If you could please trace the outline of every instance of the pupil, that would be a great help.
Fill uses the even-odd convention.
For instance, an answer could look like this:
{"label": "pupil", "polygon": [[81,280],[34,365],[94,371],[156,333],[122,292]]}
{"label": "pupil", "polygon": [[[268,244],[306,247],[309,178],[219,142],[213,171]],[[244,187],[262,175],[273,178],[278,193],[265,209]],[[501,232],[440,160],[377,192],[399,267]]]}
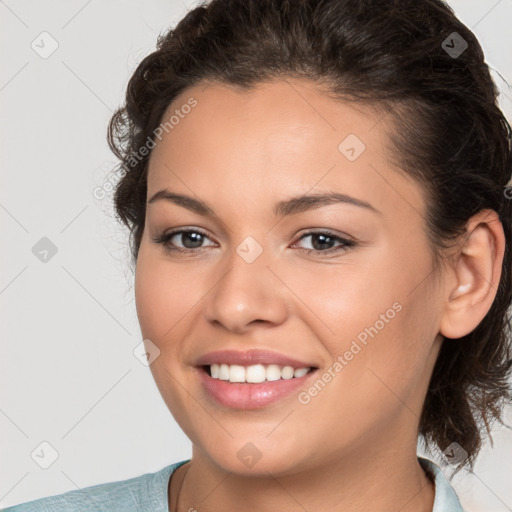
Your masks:
{"label": "pupil", "polygon": [[[332,237],[323,235],[324,234],[317,234],[313,236],[313,245],[316,251],[322,249],[329,248],[331,247],[326,247],[326,243],[328,246],[329,244],[328,240],[332,242]],[[314,240],[318,240],[316,239],[322,239],[323,241],[319,244],[315,244]]]}
{"label": "pupil", "polygon": [[[186,233],[182,234],[182,241],[183,245],[187,248],[194,248],[199,247],[201,246],[202,238],[203,234],[192,232],[188,232],[190,233]],[[183,241],[187,239],[187,237],[192,240],[192,246],[188,245]]]}

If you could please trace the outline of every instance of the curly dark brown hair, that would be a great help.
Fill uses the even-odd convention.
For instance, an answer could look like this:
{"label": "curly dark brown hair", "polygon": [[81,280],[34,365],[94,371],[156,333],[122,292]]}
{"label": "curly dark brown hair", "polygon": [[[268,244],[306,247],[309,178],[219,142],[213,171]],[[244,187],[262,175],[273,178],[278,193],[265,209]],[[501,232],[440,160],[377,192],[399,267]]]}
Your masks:
{"label": "curly dark brown hair", "polygon": [[[506,188],[512,173],[512,136],[510,127],[497,103],[498,91],[477,38],[442,0],[211,0],[191,9],[175,28],[158,37],[156,50],[141,61],[128,84],[125,104],[115,112],[109,124],[108,143],[119,160],[120,179],[115,192],[115,209],[120,220],[129,228],[132,263],[136,262],[144,226],[147,188],[147,170],[151,151],[146,149],[172,100],[180,93],[199,82],[218,82],[248,89],[273,78],[296,77],[326,84],[334,97],[384,109],[390,121],[391,157],[403,172],[415,178],[425,191],[427,200],[426,227],[436,268],[446,248],[453,247],[465,234],[466,221],[483,209],[496,210],[502,223],[506,242],[501,278],[493,304],[484,319],[472,332],[457,340],[444,339],[432,376],[419,424],[419,432],[428,447],[442,450],[455,441],[469,454],[460,465],[472,468],[485,434],[495,420],[502,421],[502,406],[512,399],[509,379],[512,366],[510,305],[512,301],[512,270],[511,238],[512,202]],[[455,41],[463,53],[454,55]]]}

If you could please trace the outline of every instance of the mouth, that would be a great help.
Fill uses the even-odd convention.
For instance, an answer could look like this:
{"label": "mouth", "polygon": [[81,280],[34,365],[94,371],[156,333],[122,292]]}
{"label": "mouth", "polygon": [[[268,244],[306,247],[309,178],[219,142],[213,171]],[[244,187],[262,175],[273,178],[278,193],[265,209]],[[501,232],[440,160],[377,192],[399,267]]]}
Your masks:
{"label": "mouth", "polygon": [[242,365],[222,363],[215,363],[208,365],[203,365],[198,367],[211,378],[232,383],[260,384],[266,382],[273,382],[283,380],[299,379],[316,370],[315,366],[295,368],[290,365],[286,365],[268,364]]}
{"label": "mouth", "polygon": [[254,349],[245,351],[231,350],[221,350],[204,354],[193,362],[203,391],[207,400],[212,400],[215,405],[239,410],[260,409],[291,398],[312,381],[319,369],[319,365],[276,352],[262,349]]}

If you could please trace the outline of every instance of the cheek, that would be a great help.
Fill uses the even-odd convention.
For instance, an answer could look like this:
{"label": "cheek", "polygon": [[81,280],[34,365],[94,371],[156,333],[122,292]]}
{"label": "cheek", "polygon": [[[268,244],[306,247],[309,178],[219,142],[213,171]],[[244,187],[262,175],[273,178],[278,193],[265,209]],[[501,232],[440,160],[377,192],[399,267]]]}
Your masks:
{"label": "cheek", "polygon": [[357,357],[357,362],[348,370],[353,371],[351,382],[354,386],[354,394],[364,396],[370,409],[391,412],[411,414],[411,418],[420,416],[423,399],[423,393],[427,386],[431,371],[431,351],[435,336],[435,318],[431,313],[434,309],[429,306],[426,291],[424,287],[415,295],[396,291],[392,298],[397,300],[392,304],[399,306],[396,310],[386,309],[387,301],[383,303],[383,307],[374,311],[373,318],[367,318],[367,324],[359,334],[364,333],[365,343]]}
{"label": "cheek", "polygon": [[[401,279],[399,272],[394,269],[391,255],[386,255],[384,249],[370,253],[348,254],[334,264],[303,263],[300,268],[280,269],[280,276],[299,300],[293,302],[301,310],[296,313],[315,329],[315,333],[329,348],[330,355],[339,354],[349,348],[351,340],[359,336],[364,342],[366,330],[378,322],[378,331],[386,331],[388,325],[398,313],[401,298],[400,289],[397,285]],[[385,325],[379,318],[387,313]]]}
{"label": "cheek", "polygon": [[179,266],[170,266],[162,257],[150,254],[141,247],[137,263],[134,286],[137,314],[143,336],[152,339],[156,344],[161,344],[170,337],[175,338],[175,327],[191,310],[194,304],[198,302],[201,292],[191,283],[186,271],[180,271]]}
{"label": "cheek", "polygon": [[169,266],[158,256],[153,254],[141,245],[137,262],[134,285],[137,314],[143,338],[151,340],[159,349],[159,355],[149,367],[155,382],[165,403],[173,416],[186,432],[190,432],[187,401],[187,395],[182,392],[182,387],[178,385],[175,377],[180,361],[181,340],[186,336],[185,327],[186,322],[180,322],[190,310],[189,300],[185,300],[187,294],[186,279],[184,273],[169,270]]}
{"label": "cheek", "polygon": [[385,399],[388,394],[393,402],[393,392],[404,398],[417,387],[422,385],[426,366],[429,362],[429,352],[435,336],[436,309],[427,288],[429,279],[421,279],[429,274],[430,262],[424,253],[416,254],[407,253],[398,246],[389,246],[361,265],[347,256],[343,264],[317,267],[314,273],[301,272],[287,277],[291,288],[303,301],[301,316],[310,319],[309,323],[333,362],[341,356],[343,369],[338,368],[336,381],[343,389],[352,388],[356,410],[366,399],[377,404],[380,397]]}
{"label": "cheek", "polygon": [[159,278],[159,273],[156,266],[152,266],[150,260],[140,253],[137,264],[134,284],[137,315],[143,336],[150,339],[157,344],[159,339],[164,331],[165,324],[170,320],[168,312],[172,310],[171,298],[173,293],[164,293],[165,287],[165,279]]}

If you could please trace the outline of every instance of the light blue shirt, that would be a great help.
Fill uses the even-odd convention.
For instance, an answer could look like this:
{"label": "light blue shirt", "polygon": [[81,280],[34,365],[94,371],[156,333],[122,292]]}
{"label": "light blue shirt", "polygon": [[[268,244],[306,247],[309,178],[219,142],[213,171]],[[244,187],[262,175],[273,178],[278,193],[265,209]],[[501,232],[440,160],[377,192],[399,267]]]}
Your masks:
{"label": "light blue shirt", "polygon": [[[166,467],[154,473],[149,473],[126,480],[96,485],[77,490],[73,490],[62,494],[43,498],[4,509],[0,512],[143,512],[168,512],[168,484],[173,471],[190,460],[184,460]],[[419,458],[422,468],[433,476],[435,487],[435,499],[432,512],[464,512],[454,490],[445,477],[439,467],[427,459]]]}

